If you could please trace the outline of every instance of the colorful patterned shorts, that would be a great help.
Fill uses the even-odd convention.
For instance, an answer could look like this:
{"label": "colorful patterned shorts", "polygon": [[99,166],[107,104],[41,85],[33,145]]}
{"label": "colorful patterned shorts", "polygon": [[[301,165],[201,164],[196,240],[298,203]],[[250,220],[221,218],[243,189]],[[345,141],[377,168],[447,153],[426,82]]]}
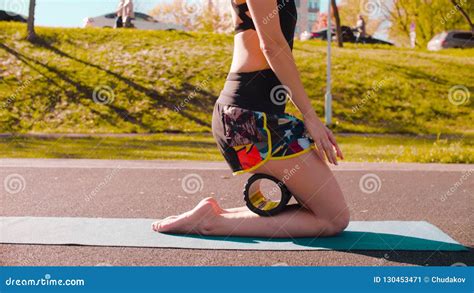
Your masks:
{"label": "colorful patterned shorts", "polygon": [[234,175],[251,171],[256,169],[268,160],[273,159],[287,159],[308,152],[314,146],[313,141],[308,134],[304,125],[303,121],[291,115],[285,113],[281,114],[273,114],[245,109],[236,106],[220,104],[218,101],[214,108],[212,127],[212,131],[221,152],[230,166]]}

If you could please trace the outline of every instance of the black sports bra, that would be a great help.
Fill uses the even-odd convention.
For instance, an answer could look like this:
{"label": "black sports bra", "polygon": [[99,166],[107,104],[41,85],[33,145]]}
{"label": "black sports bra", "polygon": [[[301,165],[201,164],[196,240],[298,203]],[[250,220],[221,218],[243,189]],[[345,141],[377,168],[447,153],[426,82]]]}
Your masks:
{"label": "black sports bra", "polygon": [[[296,6],[294,0],[275,0],[277,4],[277,9],[279,14],[280,24],[281,29],[291,49],[293,48],[293,40],[296,26],[297,18],[297,13]],[[255,27],[252,18],[245,13],[249,10],[247,3],[235,4],[234,0],[230,0],[233,8],[235,12],[238,16],[242,22],[234,26],[235,34],[246,30],[251,29],[255,30]],[[269,15],[268,18],[272,18],[272,15]]]}

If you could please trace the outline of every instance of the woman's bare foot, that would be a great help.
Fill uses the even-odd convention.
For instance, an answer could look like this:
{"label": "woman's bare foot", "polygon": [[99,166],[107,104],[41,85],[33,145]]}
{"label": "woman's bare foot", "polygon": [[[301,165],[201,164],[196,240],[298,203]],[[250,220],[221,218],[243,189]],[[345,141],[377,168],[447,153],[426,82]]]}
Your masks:
{"label": "woman's bare foot", "polygon": [[152,224],[152,229],[157,232],[168,233],[175,233],[184,234],[188,233],[193,234],[206,234],[206,232],[210,226],[219,216],[223,211],[223,209],[219,207],[215,199],[211,198],[204,198],[194,209],[177,216],[172,216],[156,222]]}

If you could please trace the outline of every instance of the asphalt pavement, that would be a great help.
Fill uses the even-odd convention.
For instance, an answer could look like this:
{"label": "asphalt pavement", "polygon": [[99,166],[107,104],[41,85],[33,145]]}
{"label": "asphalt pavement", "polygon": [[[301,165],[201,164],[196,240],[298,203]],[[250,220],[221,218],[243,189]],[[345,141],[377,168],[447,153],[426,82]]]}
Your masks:
{"label": "asphalt pavement", "polygon": [[[351,210],[351,221],[386,220],[428,221],[468,248],[468,252],[424,251],[252,251],[105,247],[45,245],[0,245],[0,265],[27,266],[61,266],[65,265],[112,266],[119,265],[136,266],[182,266],[223,265],[252,266],[256,265],[367,266],[418,265],[442,266],[459,265],[474,265],[474,226],[473,222],[474,194],[474,165],[466,165],[378,163],[341,163],[339,167],[332,167],[345,195]],[[150,218],[161,218],[191,209],[204,197],[214,196],[223,208],[242,206],[242,187],[249,175],[233,176],[225,163],[216,162],[88,160],[50,159],[0,159],[0,216]],[[183,185],[185,179],[194,178],[197,185]],[[364,183],[370,177],[375,186]]]}

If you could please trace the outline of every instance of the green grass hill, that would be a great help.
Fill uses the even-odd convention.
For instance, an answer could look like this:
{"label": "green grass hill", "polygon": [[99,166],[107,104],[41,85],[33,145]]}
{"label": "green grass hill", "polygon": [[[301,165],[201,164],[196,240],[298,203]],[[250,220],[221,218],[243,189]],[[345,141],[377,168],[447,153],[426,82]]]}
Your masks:
{"label": "green grass hill", "polygon": [[[233,40],[231,35],[200,33],[99,29],[38,28],[37,32],[44,40],[43,45],[33,45],[24,41],[25,25],[0,22],[0,132],[29,133],[148,133],[171,132],[182,133],[209,132],[213,104],[219,94],[230,66]],[[423,134],[443,134],[469,136],[473,134],[474,117],[473,104],[468,98],[473,91],[474,50],[451,50],[435,53],[422,50],[413,50],[382,46],[370,46],[347,44],[345,48],[334,48],[333,61],[334,128],[339,132]],[[323,116],[326,65],[326,44],[318,41],[295,41],[294,53],[305,87],[318,114]],[[450,94],[456,98],[465,98],[462,104],[450,101]],[[295,108],[291,106],[288,111],[295,113]]]}

